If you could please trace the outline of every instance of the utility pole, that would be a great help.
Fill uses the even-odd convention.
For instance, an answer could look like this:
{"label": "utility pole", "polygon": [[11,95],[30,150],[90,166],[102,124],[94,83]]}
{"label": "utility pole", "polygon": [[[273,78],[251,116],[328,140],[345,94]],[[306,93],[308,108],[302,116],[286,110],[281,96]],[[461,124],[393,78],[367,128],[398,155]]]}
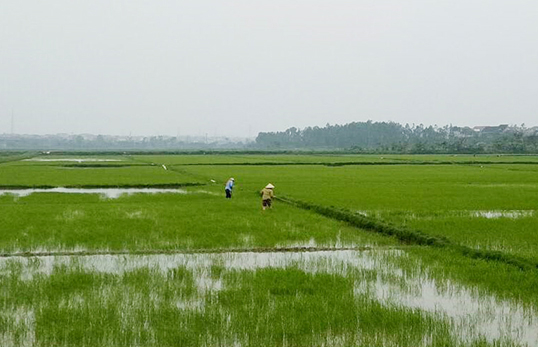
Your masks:
{"label": "utility pole", "polygon": [[14,133],[14,112],[12,108],[11,121],[11,135],[15,134]]}

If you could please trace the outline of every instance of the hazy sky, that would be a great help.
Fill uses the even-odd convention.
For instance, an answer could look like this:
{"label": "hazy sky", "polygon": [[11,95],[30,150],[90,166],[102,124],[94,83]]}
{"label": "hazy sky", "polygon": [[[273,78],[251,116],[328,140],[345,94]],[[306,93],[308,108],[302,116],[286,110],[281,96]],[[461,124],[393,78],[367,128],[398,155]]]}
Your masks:
{"label": "hazy sky", "polygon": [[236,0],[147,1],[75,0],[0,0],[0,133],[10,133],[13,111],[15,132],[41,134],[62,132],[129,135],[185,135],[254,136],[260,131],[284,130],[290,127],[320,126],[368,120],[423,124],[483,125],[500,123],[538,125],[538,0]]}

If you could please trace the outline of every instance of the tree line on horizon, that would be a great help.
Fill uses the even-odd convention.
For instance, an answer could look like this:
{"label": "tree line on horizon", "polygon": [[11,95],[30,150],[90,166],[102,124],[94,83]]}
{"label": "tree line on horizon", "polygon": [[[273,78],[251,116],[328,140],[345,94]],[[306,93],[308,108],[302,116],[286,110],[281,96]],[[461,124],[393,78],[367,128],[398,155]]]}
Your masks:
{"label": "tree line on horizon", "polygon": [[106,151],[162,151],[166,152],[183,151],[235,151],[247,153],[254,152],[284,152],[305,151],[365,153],[470,153],[474,154],[491,153],[538,154],[538,127],[528,128],[523,125],[503,125],[471,128],[447,125],[442,127],[418,125],[403,125],[393,122],[378,122],[369,121],[349,123],[342,125],[332,125],[328,124],[324,127],[290,128],[284,131],[274,132],[260,132],[254,141],[236,141],[227,138],[219,139],[186,139],[168,136],[158,136],[134,138],[122,136],[99,135],[95,136],[69,135],[24,135],[0,134],[0,151],[27,150]]}
{"label": "tree line on horizon", "polygon": [[354,122],[342,125],[332,125],[328,124],[324,127],[307,127],[302,130],[294,127],[280,132],[260,132],[254,142],[258,148],[287,150],[294,149],[326,149],[330,150],[339,149],[356,152],[417,153],[538,153],[538,127],[528,128],[523,125],[502,125],[470,128],[447,125],[442,127],[432,126],[401,124],[394,122],[379,122],[368,121],[364,122]]}
{"label": "tree line on horizon", "polygon": [[149,151],[202,150],[225,150],[245,147],[245,143],[240,142],[227,139],[208,139],[208,140],[197,138],[189,139],[185,139],[169,136],[131,137],[107,135],[88,136],[76,135],[38,135],[0,134],[0,151],[5,150],[9,151],[18,150],[51,150],[56,151],[60,150],[73,151],[130,151],[134,150]]}

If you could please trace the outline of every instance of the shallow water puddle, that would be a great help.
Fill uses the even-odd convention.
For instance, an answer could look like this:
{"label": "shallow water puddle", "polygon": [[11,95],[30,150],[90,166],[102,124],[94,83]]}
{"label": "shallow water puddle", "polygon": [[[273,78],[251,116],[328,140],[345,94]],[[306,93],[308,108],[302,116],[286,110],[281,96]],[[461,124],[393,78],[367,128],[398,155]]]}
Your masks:
{"label": "shallow water puddle", "polygon": [[[462,210],[453,210],[451,211],[429,212],[398,211],[395,215],[403,217],[408,220],[434,220],[447,217],[472,218],[476,218],[497,219],[501,218],[512,219],[520,219],[533,217],[537,215],[535,210]],[[394,213],[383,211],[355,211],[356,213],[377,218],[390,218]]]}
{"label": "shallow water puddle", "polygon": [[434,279],[423,273],[415,275],[405,271],[395,265],[395,260],[400,261],[408,256],[401,250],[335,251],[318,252],[297,252],[293,253],[279,252],[257,253],[184,254],[158,255],[103,255],[79,257],[58,256],[0,259],[0,275],[5,274],[15,262],[20,264],[24,270],[20,274],[20,280],[31,281],[37,276],[50,275],[56,267],[72,268],[93,273],[105,273],[121,275],[139,269],[149,269],[164,274],[178,268],[182,268],[192,273],[199,296],[194,302],[178,301],[177,308],[203,310],[205,303],[205,295],[223,290],[225,285],[220,277],[211,276],[212,267],[217,266],[227,271],[254,271],[265,268],[297,268],[308,273],[329,273],[353,278],[355,285],[355,295],[365,295],[389,307],[397,306],[418,309],[438,315],[452,323],[453,334],[463,341],[471,341],[481,337],[491,342],[496,339],[508,338],[523,345],[538,346],[538,309],[525,307],[515,302],[498,299],[490,295],[485,295],[445,279],[440,285]]}
{"label": "shallow water puddle", "polygon": [[52,159],[36,158],[33,158],[29,159],[24,159],[23,161],[45,162],[76,162],[80,163],[85,162],[117,162],[122,161],[124,160],[116,159],[108,159],[86,158],[82,159],[76,158],[58,158]]}
{"label": "shallow water puddle", "polygon": [[400,284],[388,283],[379,276],[374,284],[370,283],[363,283],[357,286],[356,293],[368,293],[387,306],[394,305],[418,309],[434,313],[438,313],[450,319],[454,324],[454,328],[465,342],[470,342],[478,336],[482,336],[490,342],[507,338],[531,346],[538,346],[538,312],[504,300],[499,300],[492,296],[480,295],[470,290],[449,282],[444,285],[442,289],[437,286],[434,280],[427,278],[413,279],[405,278],[410,290],[402,289]]}
{"label": "shallow water puddle", "polygon": [[0,190],[0,195],[9,194],[14,195],[17,197],[25,197],[35,193],[54,193],[77,194],[98,194],[111,199],[118,198],[123,195],[140,194],[138,193],[147,194],[168,193],[187,194],[187,190],[167,188],[95,188],[91,189],[77,188],[69,188],[57,187],[55,188],[33,189],[22,189]]}
{"label": "shallow water puddle", "polygon": [[491,219],[503,218],[516,219],[528,217],[533,217],[535,213],[533,210],[493,210],[489,211],[472,211],[471,214],[472,217],[477,217]]}
{"label": "shallow water puddle", "polygon": [[538,188],[538,183],[475,183],[471,184],[462,184],[461,186],[469,187],[469,186],[473,187],[482,188],[533,188]]}

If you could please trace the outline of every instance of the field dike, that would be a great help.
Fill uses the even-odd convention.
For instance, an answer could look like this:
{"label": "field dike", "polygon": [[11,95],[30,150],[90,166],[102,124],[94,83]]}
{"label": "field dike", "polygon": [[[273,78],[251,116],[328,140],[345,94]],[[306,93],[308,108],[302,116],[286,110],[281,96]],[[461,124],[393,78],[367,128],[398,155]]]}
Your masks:
{"label": "field dike", "polygon": [[283,202],[302,209],[314,211],[319,214],[336,220],[343,221],[355,227],[379,233],[388,236],[395,237],[401,242],[407,244],[414,244],[424,246],[430,246],[442,248],[449,248],[467,257],[489,261],[495,261],[505,263],[516,267],[522,270],[538,270],[538,264],[530,260],[496,251],[477,249],[457,244],[446,238],[432,236],[418,230],[414,230],[400,226],[396,226],[383,221],[344,209],[319,205],[287,197],[277,197],[276,199]]}
{"label": "field dike", "polygon": [[326,163],[323,165],[330,166],[347,166],[374,165],[504,165],[519,165],[523,164],[528,165],[538,165],[538,161],[514,161],[516,162],[509,161],[505,162],[483,161],[404,161],[400,162],[344,162]]}
{"label": "field dike", "polygon": [[[355,251],[372,251],[374,248],[368,246],[352,247],[312,247],[306,246],[304,247],[263,247],[249,248],[197,249],[152,249],[130,250],[109,250],[57,251],[31,251],[4,253],[0,253],[0,258],[27,257],[64,256],[98,256],[109,255],[113,256],[126,255],[156,255],[207,254],[240,253],[282,253],[315,252]],[[385,249],[378,246],[374,249]],[[394,246],[386,249],[395,249]]]}
{"label": "field dike", "polygon": [[76,163],[90,162],[94,163],[95,162],[121,162],[125,160],[119,159],[112,159],[92,158],[32,158],[28,159],[25,159],[21,161],[43,162],[78,162]]}
{"label": "field dike", "polygon": [[98,164],[100,163],[87,164],[81,163],[83,164],[66,164],[58,165],[59,167],[72,168],[110,168],[131,167],[151,166],[152,165],[146,164],[134,164],[130,163],[118,164]]}
{"label": "field dike", "polygon": [[276,162],[272,161],[268,162],[246,162],[224,163],[188,163],[178,164],[176,165],[189,166],[325,166],[329,167],[352,166],[404,166],[413,165],[417,166],[462,165],[538,165],[538,161],[508,161],[504,162],[484,161],[403,161],[389,161],[385,162],[377,161],[340,162]]}

